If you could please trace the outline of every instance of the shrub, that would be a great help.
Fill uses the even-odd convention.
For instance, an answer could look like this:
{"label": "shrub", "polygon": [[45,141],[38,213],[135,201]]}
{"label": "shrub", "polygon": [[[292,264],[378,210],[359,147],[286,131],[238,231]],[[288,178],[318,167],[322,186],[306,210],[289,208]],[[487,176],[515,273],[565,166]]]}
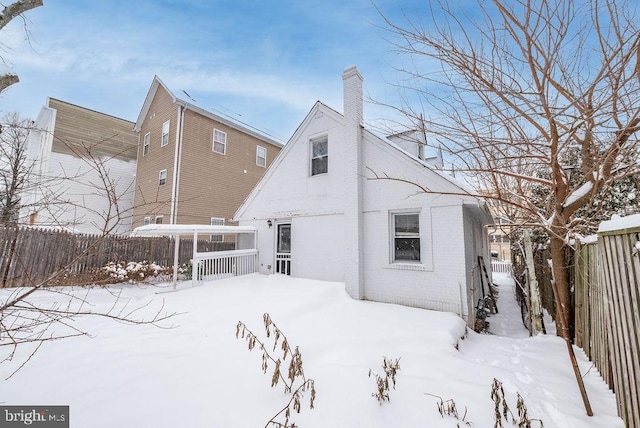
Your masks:
{"label": "shrub", "polygon": [[[278,412],[267,422],[266,427],[271,426],[282,428],[292,428],[296,427],[295,423],[290,422],[291,410],[300,413],[303,393],[309,390],[310,394],[309,408],[313,410],[316,393],[314,380],[306,378],[303,368],[302,356],[297,346],[292,350],[286,337],[271,319],[269,313],[264,313],[263,320],[267,339],[273,337],[272,354],[279,346],[282,353],[282,359],[273,356],[267,349],[265,345],[243,322],[239,321],[236,327],[236,338],[241,338],[247,341],[249,351],[253,350],[257,345],[262,352],[262,370],[265,374],[269,369],[269,363],[273,364],[273,372],[271,378],[271,387],[275,387],[280,381],[285,385],[285,393],[292,393],[291,398],[282,409]],[[286,360],[290,356],[286,379],[281,370],[282,362]],[[277,419],[284,417],[282,422]]]}
{"label": "shrub", "polygon": [[399,362],[400,358],[393,361],[384,356],[382,365],[384,373],[384,376],[374,373],[370,368],[368,377],[375,376],[377,391],[371,394],[382,404],[385,400],[390,402],[389,394],[390,380],[395,391],[396,379],[396,374],[400,369]]}

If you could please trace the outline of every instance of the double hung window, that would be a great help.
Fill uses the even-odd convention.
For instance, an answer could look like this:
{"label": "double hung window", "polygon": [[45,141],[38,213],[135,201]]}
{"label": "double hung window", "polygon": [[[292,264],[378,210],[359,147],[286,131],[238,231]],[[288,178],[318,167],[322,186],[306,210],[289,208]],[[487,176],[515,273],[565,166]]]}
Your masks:
{"label": "double hung window", "polygon": [[420,240],[419,217],[418,213],[400,213],[392,215],[393,235],[393,262],[421,262]]}
{"label": "double hung window", "polygon": [[327,173],[328,171],[328,139],[326,136],[311,141],[311,176]]}

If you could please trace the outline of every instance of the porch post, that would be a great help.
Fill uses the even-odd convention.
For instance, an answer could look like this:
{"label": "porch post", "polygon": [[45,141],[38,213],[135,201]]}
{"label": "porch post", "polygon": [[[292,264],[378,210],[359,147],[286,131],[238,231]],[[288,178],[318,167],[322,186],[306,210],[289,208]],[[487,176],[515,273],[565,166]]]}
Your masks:
{"label": "porch post", "polygon": [[173,286],[174,290],[176,288],[177,280],[177,274],[179,259],[179,235],[175,233],[174,238],[175,242],[174,243],[174,254],[173,275]]}
{"label": "porch post", "polygon": [[199,281],[198,276],[199,268],[198,270],[196,254],[197,256],[197,248],[198,234],[197,230],[194,230],[193,241],[192,267],[192,287],[194,284],[194,279],[197,283]]}

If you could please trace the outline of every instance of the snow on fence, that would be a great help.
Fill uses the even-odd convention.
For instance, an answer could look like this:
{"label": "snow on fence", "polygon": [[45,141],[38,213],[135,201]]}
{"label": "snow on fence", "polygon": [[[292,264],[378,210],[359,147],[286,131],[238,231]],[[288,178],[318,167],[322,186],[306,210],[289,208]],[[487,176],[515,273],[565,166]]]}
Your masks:
{"label": "snow on fence", "polygon": [[637,315],[640,304],[640,215],[635,223],[631,225],[627,222],[621,227],[617,227],[614,221],[602,223],[598,235],[598,242],[579,246],[576,252],[573,272],[575,292],[576,345],[582,347],[610,387],[615,391],[619,414],[629,427],[640,427],[640,320]]}
{"label": "snow on fence", "polygon": [[492,268],[492,272],[507,273],[511,275],[513,274],[512,266],[511,262],[507,261],[502,261],[492,260],[491,263]]}
{"label": "snow on fence", "polygon": [[240,250],[198,253],[194,256],[193,263],[193,281],[200,283],[210,280],[221,279],[229,277],[250,274],[258,271],[258,253],[257,249]]}

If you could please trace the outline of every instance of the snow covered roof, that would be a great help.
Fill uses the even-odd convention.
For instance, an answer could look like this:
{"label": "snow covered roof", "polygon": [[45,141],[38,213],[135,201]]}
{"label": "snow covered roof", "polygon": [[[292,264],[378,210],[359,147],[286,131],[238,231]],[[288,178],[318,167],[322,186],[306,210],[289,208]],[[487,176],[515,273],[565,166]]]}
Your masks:
{"label": "snow covered roof", "polygon": [[166,236],[190,236],[197,232],[199,234],[225,234],[256,233],[256,228],[252,226],[222,226],[210,225],[188,224],[151,224],[135,228],[131,233],[131,237]]}

